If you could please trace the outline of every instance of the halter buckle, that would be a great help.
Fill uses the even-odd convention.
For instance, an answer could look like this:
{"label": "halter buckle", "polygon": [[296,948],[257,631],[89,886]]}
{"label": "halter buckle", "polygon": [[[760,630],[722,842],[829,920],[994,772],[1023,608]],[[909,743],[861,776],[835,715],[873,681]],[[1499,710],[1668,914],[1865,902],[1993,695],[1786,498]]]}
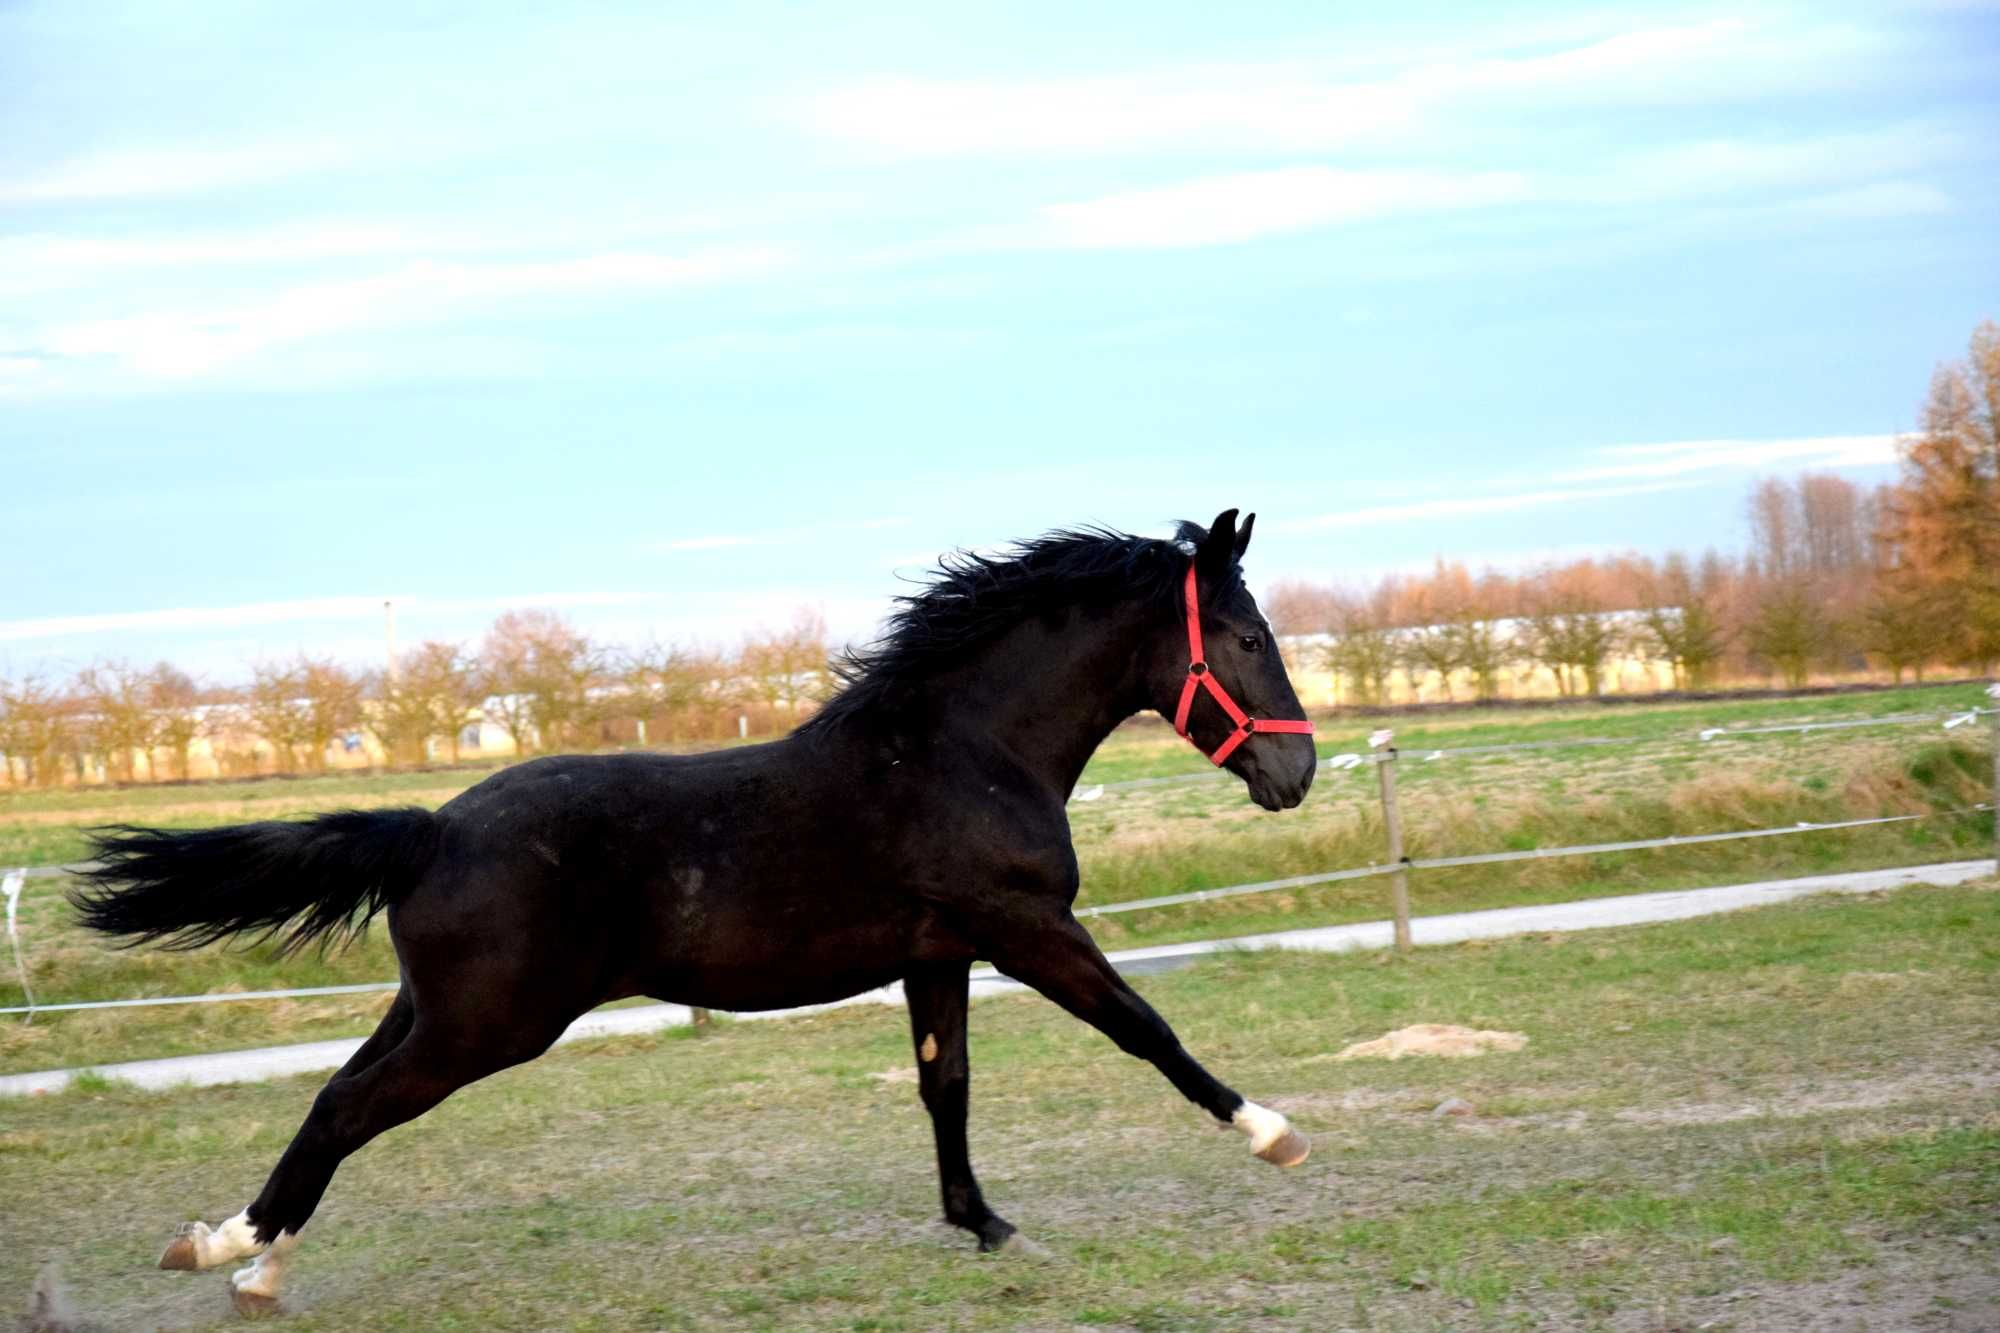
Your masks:
{"label": "halter buckle", "polygon": [[1190,663],[1188,670],[1188,674],[1193,677],[1199,677],[1207,674],[1208,664],[1204,661],[1197,660]]}

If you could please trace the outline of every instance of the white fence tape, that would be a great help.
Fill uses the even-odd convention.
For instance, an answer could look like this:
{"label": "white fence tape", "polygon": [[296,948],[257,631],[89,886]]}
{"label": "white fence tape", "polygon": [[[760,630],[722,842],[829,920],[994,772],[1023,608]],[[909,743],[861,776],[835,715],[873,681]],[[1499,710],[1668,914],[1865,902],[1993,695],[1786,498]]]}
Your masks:
{"label": "white fence tape", "polygon": [[[1705,743],[1747,737],[1871,727],[1942,724],[1947,731],[1996,710],[1976,707],[1968,711],[1953,713],[1907,713],[1846,720],[1734,728],[1714,727],[1654,736],[1616,737],[1586,736],[1552,740],[1483,745],[1412,748],[1403,758],[1429,762],[1447,758],[1579,748]],[[1093,794],[1074,796],[1072,800],[1094,800],[1106,793],[1223,779],[1232,776],[1225,768],[1180,774],[1112,782],[1086,789]],[[1379,731],[1370,735],[1371,753],[1322,756],[1320,765],[1340,771],[1382,761],[1388,739],[1378,742],[1375,737],[1392,738],[1392,733]]]}
{"label": "white fence tape", "polygon": [[[1379,876],[1401,870],[1436,869],[1590,855],[1745,839],[1785,836],[1976,814],[1996,808],[1983,804],[1914,814],[1604,843],[1414,859],[1087,907],[1075,912],[1078,918],[1098,917]],[[16,925],[18,903],[28,879],[67,877],[92,871],[95,862],[69,866],[20,868],[0,877],[0,892],[5,894],[7,929],[26,1005],[0,1007],[0,1015],[41,1013],[356,994],[397,990],[398,982],[176,996],[37,1004],[29,987]],[[1747,728],[1706,728],[1693,734],[1701,742],[1746,736],[1941,722],[1948,731],[1997,710],[1975,707],[1967,712],[1884,715],[1880,717]],[[1422,750],[1423,759],[1561,748],[1669,743],[1689,739],[1683,733],[1665,737],[1596,737]],[[1092,802],[1110,792],[1229,777],[1227,770],[1101,783],[1081,790],[1071,799]],[[1370,735],[1371,754],[1336,754],[1321,762],[1339,771],[1385,761],[1393,734],[1385,730]],[[2000,683],[1988,688],[1988,695],[2000,701]]]}
{"label": "white fence tape", "polygon": [[[1915,814],[1703,834],[1681,835],[1650,839],[1409,860],[1401,864],[1380,864],[1088,907],[1075,911],[1080,919],[1293,889],[1381,875],[1400,869],[1424,870],[1547,858],[1605,854],[1642,849],[1811,833],[1973,814],[1992,809],[1991,805],[1980,805]],[[325,996],[397,990],[399,982],[383,982],[324,987],[76,1002],[0,1008],[0,1015],[33,1012],[47,1013],[85,1010]]]}
{"label": "white fence tape", "polygon": [[1821,823],[1805,823],[1775,828],[1673,836],[1651,839],[1419,859],[1234,886],[1094,906],[1075,911],[1076,917],[1095,917],[1369,877],[1401,869],[1422,870],[1598,854],[1743,839],[1784,836],[1981,813],[1994,807],[1978,805],[1914,814]]}
{"label": "white fence tape", "polygon": [[[32,1011],[39,1013],[211,1003],[289,998],[301,998],[394,991],[400,989],[400,982],[391,981],[307,988],[211,993],[179,996],[69,1002],[35,1006]],[[0,1008],[0,1014],[29,1012],[26,1006]]]}

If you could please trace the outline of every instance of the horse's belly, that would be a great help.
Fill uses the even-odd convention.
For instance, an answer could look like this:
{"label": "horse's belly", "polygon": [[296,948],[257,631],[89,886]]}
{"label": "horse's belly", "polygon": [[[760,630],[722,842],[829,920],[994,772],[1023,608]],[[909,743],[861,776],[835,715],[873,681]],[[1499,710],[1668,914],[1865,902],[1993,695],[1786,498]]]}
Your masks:
{"label": "horse's belly", "polygon": [[697,923],[682,921],[671,938],[662,939],[653,967],[647,968],[646,992],[659,998],[717,1009],[748,1012],[834,1002],[892,983],[905,975],[913,955],[911,924],[890,915],[871,921],[828,919],[798,920],[776,912],[764,919],[728,912]]}
{"label": "horse's belly", "polygon": [[853,968],[805,974],[798,971],[753,969],[743,970],[709,967],[663,977],[648,992],[657,998],[731,1012],[761,1012],[837,1002],[892,984],[902,978],[903,964],[865,969]]}

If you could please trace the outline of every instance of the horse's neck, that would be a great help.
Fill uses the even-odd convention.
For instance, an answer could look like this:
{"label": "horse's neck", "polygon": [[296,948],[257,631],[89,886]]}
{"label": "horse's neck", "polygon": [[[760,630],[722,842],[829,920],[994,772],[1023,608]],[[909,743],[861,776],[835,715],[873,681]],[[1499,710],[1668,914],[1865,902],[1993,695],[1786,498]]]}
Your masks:
{"label": "horse's neck", "polygon": [[933,702],[949,714],[952,725],[968,727],[1002,747],[1057,793],[1068,795],[1092,754],[1115,727],[1146,704],[1141,686],[1143,627],[1138,609],[1120,607],[1100,616],[1070,615],[1054,629],[1039,621],[1021,625],[1003,635],[949,681]]}

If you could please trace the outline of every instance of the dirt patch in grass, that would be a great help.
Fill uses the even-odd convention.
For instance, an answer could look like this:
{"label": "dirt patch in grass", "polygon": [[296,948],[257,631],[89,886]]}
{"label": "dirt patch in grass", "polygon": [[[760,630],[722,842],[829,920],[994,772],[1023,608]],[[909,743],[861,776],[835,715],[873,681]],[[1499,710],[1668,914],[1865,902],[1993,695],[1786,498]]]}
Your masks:
{"label": "dirt patch in grass", "polygon": [[1473,1029],[1451,1024],[1423,1023],[1400,1028],[1376,1039],[1353,1043],[1336,1054],[1334,1059],[1347,1060],[1374,1058],[1393,1060],[1422,1056],[1449,1058],[1465,1058],[1496,1051],[1519,1051],[1529,1042],[1523,1033]]}
{"label": "dirt patch in grass", "polygon": [[1989,1333],[2000,1326],[2000,1266],[1992,1257],[2000,1243],[2000,1227],[1992,1232],[1878,1246],[1868,1262],[1829,1276],[1794,1282],[1749,1281],[1714,1295],[1678,1296],[1655,1309],[1623,1312],[1608,1325],[1621,1333],[1838,1333]]}
{"label": "dirt patch in grass", "polygon": [[1948,1067],[1924,1067],[1883,1078],[1798,1081],[1752,1100],[1681,1102],[1649,1107],[1624,1108],[1613,1113],[1620,1122],[1645,1125],[1717,1124],[1765,1118],[1787,1118],[1860,1111],[1874,1111],[1923,1100],[1989,1098],[2000,1091],[2000,1054],[1990,1051],[1974,1051],[1961,1063]]}

